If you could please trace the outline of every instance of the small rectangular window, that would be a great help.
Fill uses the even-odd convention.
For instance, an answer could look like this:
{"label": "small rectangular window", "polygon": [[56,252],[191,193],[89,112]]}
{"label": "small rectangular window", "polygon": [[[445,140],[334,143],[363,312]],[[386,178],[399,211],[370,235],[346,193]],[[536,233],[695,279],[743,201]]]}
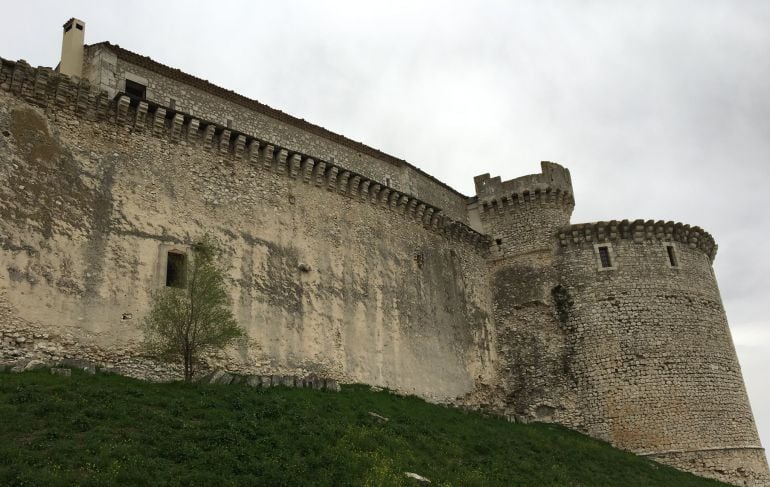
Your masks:
{"label": "small rectangular window", "polygon": [[175,252],[168,252],[167,257],[166,282],[166,287],[172,287],[183,288],[186,283],[186,254]]}
{"label": "small rectangular window", "polygon": [[140,83],[130,80],[126,79],[125,84],[125,92],[129,97],[138,99],[143,100],[146,98],[146,87]]}
{"label": "small rectangular window", "polygon": [[79,24],[76,24],[76,27],[77,29],[82,31],[83,29],[83,25]]}
{"label": "small rectangular window", "polygon": [[228,118],[227,120],[226,118],[226,126],[229,130],[230,129],[232,128],[233,120]]}
{"label": "small rectangular window", "polygon": [[675,252],[674,247],[673,245],[667,245],[666,248],[670,266],[672,267],[676,267],[679,265],[678,264]]}
{"label": "small rectangular window", "polygon": [[609,252],[609,248],[606,246],[599,246],[598,249],[600,261],[603,268],[608,268],[612,267],[612,265]]}

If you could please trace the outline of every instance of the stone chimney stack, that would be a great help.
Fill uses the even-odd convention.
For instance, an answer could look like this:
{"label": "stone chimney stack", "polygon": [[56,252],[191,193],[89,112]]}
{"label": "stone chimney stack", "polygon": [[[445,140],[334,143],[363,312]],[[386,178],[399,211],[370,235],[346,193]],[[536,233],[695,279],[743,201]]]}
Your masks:
{"label": "stone chimney stack", "polygon": [[83,68],[84,46],[84,35],[85,23],[82,21],[73,17],[63,25],[63,36],[61,58],[59,66],[59,72],[71,76],[81,77]]}

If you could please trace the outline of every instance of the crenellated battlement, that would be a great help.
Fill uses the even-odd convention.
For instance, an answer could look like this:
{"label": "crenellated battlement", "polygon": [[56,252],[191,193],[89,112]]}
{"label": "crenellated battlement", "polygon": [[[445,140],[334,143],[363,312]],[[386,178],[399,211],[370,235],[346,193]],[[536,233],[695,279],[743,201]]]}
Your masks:
{"label": "crenellated battlement", "polygon": [[331,161],[326,161],[299,151],[283,147],[257,135],[245,133],[153,102],[134,99],[121,92],[110,100],[107,93],[94,89],[87,80],[71,78],[44,67],[34,68],[22,61],[16,62],[0,58],[0,88],[43,108],[69,113],[84,119],[115,124],[130,131],[142,132],[173,143],[182,142],[239,161],[354,199],[385,207],[421,224],[426,228],[450,239],[471,244],[481,253],[487,253],[491,238],[446,215],[440,208],[429,204],[410,194],[393,189],[383,182],[368,178]]}
{"label": "crenellated battlement", "polygon": [[487,173],[474,178],[477,197],[482,214],[506,211],[513,211],[534,205],[553,207],[564,207],[570,210],[574,207],[574,197],[569,170],[558,164],[542,160],[541,165],[542,171],[538,174],[527,175],[503,182],[499,176],[492,177]]}
{"label": "crenellated battlement", "polygon": [[575,224],[562,228],[558,233],[557,237],[561,246],[578,245],[586,242],[591,243],[599,243],[622,239],[627,239],[639,243],[647,241],[665,241],[678,242],[703,251],[713,263],[718,247],[711,235],[699,227],[670,221],[639,220],[629,221],[629,220]]}

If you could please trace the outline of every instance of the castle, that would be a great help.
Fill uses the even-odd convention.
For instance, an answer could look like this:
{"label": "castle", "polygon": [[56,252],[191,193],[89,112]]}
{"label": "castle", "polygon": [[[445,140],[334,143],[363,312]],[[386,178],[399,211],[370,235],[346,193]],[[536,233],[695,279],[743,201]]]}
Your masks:
{"label": "castle", "polygon": [[140,322],[153,290],[171,284],[184,268],[191,244],[208,232],[223,248],[236,317],[250,336],[234,350],[208,357],[209,366],[245,373],[321,375],[343,382],[363,382],[421,396],[433,401],[483,409],[523,421],[553,421],[678,468],[740,485],[770,485],[770,478],[712,268],[717,246],[707,231],[686,224],[648,220],[570,224],[575,201],[568,169],[543,161],[540,172],[507,181],[487,174],[475,177],[476,196],[466,197],[407,162],[107,42],[84,45],[85,23],[75,18],[64,24],[62,58],[56,70],[1,59],[0,77],[0,360],[80,358],[108,366],[128,375],[160,380],[178,377],[179,371],[140,354]]}

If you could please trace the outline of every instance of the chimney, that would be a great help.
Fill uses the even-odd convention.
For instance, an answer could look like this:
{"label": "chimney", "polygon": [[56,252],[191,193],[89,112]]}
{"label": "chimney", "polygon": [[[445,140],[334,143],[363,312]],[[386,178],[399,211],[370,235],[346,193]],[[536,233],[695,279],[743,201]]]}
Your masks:
{"label": "chimney", "polygon": [[71,76],[81,77],[83,68],[84,46],[84,35],[85,23],[82,21],[73,17],[63,25],[63,36],[61,58],[59,66],[59,72]]}

